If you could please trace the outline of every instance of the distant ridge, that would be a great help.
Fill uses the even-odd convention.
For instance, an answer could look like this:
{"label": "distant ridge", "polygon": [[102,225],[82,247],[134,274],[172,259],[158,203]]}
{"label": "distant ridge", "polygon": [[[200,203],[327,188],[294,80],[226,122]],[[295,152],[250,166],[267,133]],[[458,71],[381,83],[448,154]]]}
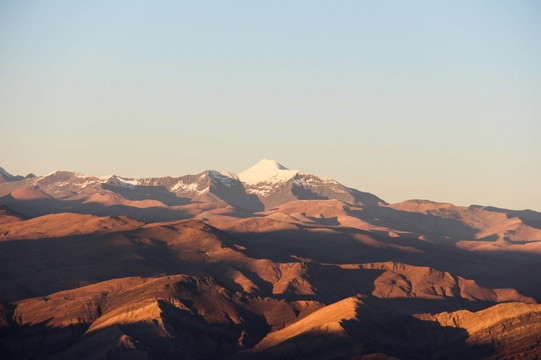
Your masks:
{"label": "distant ridge", "polygon": [[36,176],[33,174],[29,174],[25,177],[19,175],[15,176],[9,173],[4,169],[0,167],[0,183],[7,182],[18,181],[27,178],[32,178]]}
{"label": "distant ridge", "polygon": [[[193,175],[186,175],[178,177],[166,177],[133,179],[115,175],[105,176],[93,176],[67,171],[56,171],[40,177],[14,177],[2,169],[3,176],[13,185],[0,187],[0,196],[15,192],[15,195],[37,198],[40,192],[45,197],[64,200],[83,200],[104,192],[112,192],[128,198],[128,200],[156,200],[168,205],[181,205],[191,202],[200,203],[205,202],[221,202],[250,211],[260,211],[272,208],[291,201],[298,200],[334,199],[353,204],[375,206],[386,203],[374,195],[346,187],[334,180],[306,173],[300,170],[290,170],[273,160],[263,159],[250,168],[237,174],[225,171],[209,170]],[[27,188],[23,194],[21,188]]]}

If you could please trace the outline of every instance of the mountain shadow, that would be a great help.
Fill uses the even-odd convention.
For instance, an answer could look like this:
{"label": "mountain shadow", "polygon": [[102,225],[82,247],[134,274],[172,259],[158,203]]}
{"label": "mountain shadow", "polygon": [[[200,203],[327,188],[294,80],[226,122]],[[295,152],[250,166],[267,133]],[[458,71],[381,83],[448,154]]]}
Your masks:
{"label": "mountain shadow", "polygon": [[472,207],[476,208],[480,208],[485,210],[494,212],[505,213],[509,218],[516,217],[522,220],[526,225],[539,229],[541,229],[541,213],[531,210],[513,210],[494,207],[490,206],[486,206],[472,205]]}
{"label": "mountain shadow", "polygon": [[[168,207],[156,206],[143,208],[124,205],[107,205],[97,202],[85,202],[86,199],[70,200],[60,200],[52,198],[41,199],[21,200],[15,199],[10,195],[0,198],[0,202],[4,203],[12,209],[25,215],[32,217],[58,213],[68,212],[101,216],[126,216],[143,221],[157,222],[160,221],[173,221],[194,217],[191,213],[179,207]],[[178,198],[178,203],[187,203],[187,199]]]}
{"label": "mountain shadow", "polygon": [[132,201],[153,200],[159,201],[168,206],[181,206],[189,203],[191,199],[176,196],[176,195],[163,186],[134,186],[129,188],[105,183],[101,185],[103,189],[111,191],[120,195],[124,198]]}

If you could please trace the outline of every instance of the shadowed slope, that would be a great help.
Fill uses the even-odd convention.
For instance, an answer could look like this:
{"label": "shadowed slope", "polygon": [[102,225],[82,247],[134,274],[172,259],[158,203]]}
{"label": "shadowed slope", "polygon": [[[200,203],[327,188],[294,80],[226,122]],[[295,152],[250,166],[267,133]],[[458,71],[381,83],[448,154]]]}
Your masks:
{"label": "shadowed slope", "polygon": [[541,213],[537,211],[529,210],[516,210],[504,209],[491,206],[483,206],[473,205],[470,207],[479,208],[489,211],[505,213],[509,218],[515,217],[519,218],[526,224],[537,229],[541,229]]}
{"label": "shadowed slope", "polygon": [[535,359],[541,357],[541,310],[541,305],[532,305],[520,303],[509,303],[496,305],[490,308],[473,313],[464,310],[451,313],[442,313],[434,315],[421,315],[415,316],[421,320],[435,321],[442,326],[461,328],[467,330],[468,334],[466,341],[468,345],[486,346],[490,348],[483,358],[488,359],[498,359],[502,357],[520,359]]}
{"label": "shadowed slope", "polygon": [[4,204],[0,203],[0,224],[4,224],[16,222],[24,220],[28,219],[27,218],[27,217],[14,211],[8,207]]}
{"label": "shadowed slope", "polygon": [[271,359],[275,358],[296,359],[360,358],[364,355],[377,354],[382,358],[393,356],[404,359],[461,359],[470,358],[481,359],[512,358],[516,357],[532,359],[541,354],[541,349],[536,345],[541,339],[541,306],[516,303],[500,304],[475,313],[462,310],[457,312],[432,315],[423,314],[410,316],[398,314],[373,305],[366,304],[363,298],[352,297],[337,302],[319,310],[283,329],[269,334],[250,351],[239,356],[242,359]]}
{"label": "shadowed slope", "polygon": [[[509,217],[506,213],[475,207],[461,207],[446,203],[438,203],[429,201],[412,200],[388,206],[396,210],[429,215],[434,219],[451,220],[461,223],[471,228],[475,233],[452,233],[453,229],[449,229],[449,236],[463,241],[456,245],[467,249],[491,251],[496,249],[500,250],[531,251],[539,252],[541,248],[539,244],[534,244],[541,241],[541,230],[527,225],[519,217]],[[520,243],[526,246],[512,246]],[[446,230],[439,228],[440,233]],[[484,243],[489,246],[479,246]]]}
{"label": "shadowed slope", "polygon": [[3,354],[12,357],[54,355],[54,358],[111,358],[129,359],[139,356],[164,359],[192,357],[212,359],[229,355],[260,340],[271,329],[286,326],[320,307],[316,302],[300,302],[288,303],[279,300],[265,299],[230,292],[211,279],[179,275],[157,278],[143,278],[135,277],[112,280],[84,287],[17,302],[12,316],[15,324],[7,335],[0,339],[0,348]]}

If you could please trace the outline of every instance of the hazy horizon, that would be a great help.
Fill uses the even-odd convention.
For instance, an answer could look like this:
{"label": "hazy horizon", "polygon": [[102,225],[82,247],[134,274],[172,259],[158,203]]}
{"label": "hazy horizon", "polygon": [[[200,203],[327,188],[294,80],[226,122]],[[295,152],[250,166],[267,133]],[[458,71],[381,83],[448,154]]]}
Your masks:
{"label": "hazy horizon", "polygon": [[114,174],[132,178],[185,175],[212,169],[240,172],[263,158],[274,159],[285,166],[334,179],[347,186],[374,194],[391,203],[416,198],[465,205],[474,204],[541,211],[541,66],[541,3],[533,1],[496,3],[488,1],[445,4],[422,1],[395,4],[347,2],[330,4],[321,2],[228,3],[154,2],[98,2],[88,3],[16,1],[0,3],[0,167],[15,175],[43,175],[59,169],[94,175]]}

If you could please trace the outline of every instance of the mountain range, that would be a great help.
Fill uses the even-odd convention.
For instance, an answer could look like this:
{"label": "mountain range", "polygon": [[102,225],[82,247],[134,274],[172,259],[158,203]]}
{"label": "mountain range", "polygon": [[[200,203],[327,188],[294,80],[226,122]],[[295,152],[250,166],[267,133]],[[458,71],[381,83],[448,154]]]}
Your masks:
{"label": "mountain range", "polygon": [[[64,201],[64,206],[78,206],[83,210],[85,204],[125,205],[140,208],[177,206],[189,203],[203,203],[208,202],[228,204],[247,211],[259,211],[277,206],[290,201],[297,200],[334,199],[345,202],[362,205],[375,205],[385,202],[373,195],[346,187],[333,180],[312,175],[299,170],[289,170],[275,161],[263,159],[252,167],[236,175],[225,171],[208,170],[198,174],[175,177],[147,178],[137,179],[125,178],[114,175],[97,177],[66,171],[56,171],[48,175],[37,177],[31,175],[24,177],[11,175],[2,169],[3,176],[0,180],[0,196],[8,196],[1,199],[3,203],[14,205],[17,200],[54,199]],[[45,213],[51,209],[47,206],[40,210]],[[57,206],[62,209],[62,205],[58,202]],[[34,208],[37,214],[41,211]]]}
{"label": "mountain range", "polygon": [[117,176],[91,176],[59,170],[44,176],[15,176],[0,168],[0,352],[7,359],[103,359],[397,359],[541,358],[541,262],[541,213],[529,210],[519,211],[476,205],[464,207],[424,200],[411,200],[391,205],[375,195],[344,186],[337,181],[284,167],[275,161],[264,159],[239,174],[213,170],[186,176],[134,179]]}

